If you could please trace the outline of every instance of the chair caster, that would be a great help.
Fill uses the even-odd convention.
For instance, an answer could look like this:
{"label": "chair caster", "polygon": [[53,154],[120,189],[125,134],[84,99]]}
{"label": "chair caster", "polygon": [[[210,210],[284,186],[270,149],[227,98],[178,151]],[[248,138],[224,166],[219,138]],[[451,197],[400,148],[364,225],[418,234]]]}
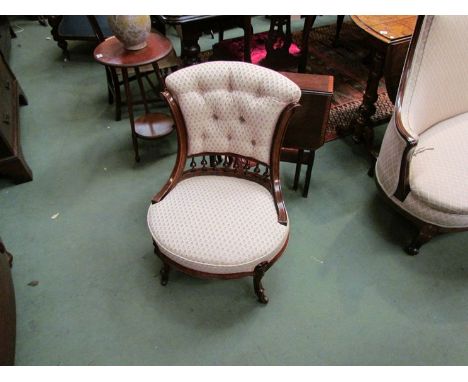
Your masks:
{"label": "chair caster", "polygon": [[419,248],[418,248],[412,244],[411,244],[406,247],[405,246],[405,250],[409,256],[414,256],[418,255],[419,251]]}
{"label": "chair caster", "polygon": [[265,295],[265,291],[262,287],[257,293],[258,301],[259,302],[263,304],[267,304],[269,302],[269,298]]}
{"label": "chair caster", "polygon": [[269,300],[267,296],[265,295],[265,291],[262,285],[261,280],[265,273],[268,268],[268,262],[264,262],[258,265],[257,265],[254,271],[254,276],[253,280],[254,284],[254,290],[257,296],[259,302],[263,304],[267,304]]}
{"label": "chair caster", "polygon": [[169,278],[170,267],[166,264],[163,264],[163,266],[160,271],[161,280],[160,282],[162,286],[166,286],[168,282]]}

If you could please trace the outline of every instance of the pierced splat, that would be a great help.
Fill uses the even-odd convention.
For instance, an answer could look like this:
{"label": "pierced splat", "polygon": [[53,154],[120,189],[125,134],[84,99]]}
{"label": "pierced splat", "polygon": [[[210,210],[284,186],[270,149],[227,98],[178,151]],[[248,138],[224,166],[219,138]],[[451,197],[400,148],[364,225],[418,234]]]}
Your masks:
{"label": "pierced splat", "polygon": [[[219,175],[234,176],[251,180],[256,182],[264,186],[271,191],[271,169],[269,165],[254,159],[230,153],[205,153],[200,153],[190,157],[190,169],[185,171],[182,176],[182,178],[199,175],[202,171],[204,175]],[[210,159],[209,161],[206,159],[207,155]]]}

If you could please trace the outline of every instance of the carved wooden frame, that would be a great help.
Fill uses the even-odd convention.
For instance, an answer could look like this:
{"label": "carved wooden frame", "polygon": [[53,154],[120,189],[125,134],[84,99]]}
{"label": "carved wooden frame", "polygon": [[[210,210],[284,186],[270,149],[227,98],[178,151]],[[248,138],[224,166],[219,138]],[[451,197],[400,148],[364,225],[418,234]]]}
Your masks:
{"label": "carved wooden frame", "polygon": [[[406,143],[401,160],[399,175],[397,187],[393,196],[403,203],[411,190],[409,180],[410,161],[418,142],[418,137],[414,136],[404,125],[401,113],[406,85],[408,81],[410,68],[413,64],[414,55],[418,41],[421,35],[429,31],[434,16],[419,16],[416,25],[412,40],[408,51],[408,55],[405,63],[395,104],[395,117],[394,121],[398,134]],[[426,243],[438,234],[450,232],[459,232],[468,230],[468,227],[456,227],[452,228],[444,227],[426,222],[416,217],[395,203],[383,190],[376,177],[376,182],[378,190],[391,205],[401,214],[417,226],[418,232],[409,245],[404,248],[409,255],[417,255],[421,246]],[[426,24],[423,30],[423,21],[426,20]]]}
{"label": "carved wooden frame", "polygon": [[[301,105],[296,102],[288,104],[281,113],[277,122],[272,142],[269,165],[256,159],[229,152],[204,152],[188,155],[188,143],[187,130],[184,118],[178,103],[169,91],[165,90],[161,94],[166,101],[171,111],[176,126],[178,143],[178,150],[175,164],[169,179],[159,192],[152,197],[152,204],[157,203],[164,199],[169,193],[181,180],[196,176],[212,175],[231,176],[253,181],[263,186],[272,194],[278,216],[278,222],[284,225],[288,223],[287,213],[282,193],[279,175],[280,157],[281,144],[284,138],[287,126],[294,110]],[[153,240],[155,254],[162,260],[163,264],[161,271],[161,285],[167,285],[169,269],[173,267],[184,273],[201,278],[208,278],[229,279],[253,276],[254,289],[259,301],[266,304],[268,301],[261,283],[261,279],[265,273],[283,253],[288,243],[289,235],[283,246],[271,261],[258,264],[252,272],[233,273],[225,274],[208,273],[194,270],[181,265],[170,259],[161,252],[157,245]],[[201,167],[197,167],[196,158],[201,158]],[[187,159],[191,159],[189,169],[187,169]]]}

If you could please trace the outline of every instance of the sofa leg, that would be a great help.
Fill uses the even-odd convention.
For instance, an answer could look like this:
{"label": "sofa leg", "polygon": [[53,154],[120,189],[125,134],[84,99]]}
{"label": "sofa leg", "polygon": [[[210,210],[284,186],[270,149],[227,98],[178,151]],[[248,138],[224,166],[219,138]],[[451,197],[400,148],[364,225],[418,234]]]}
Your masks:
{"label": "sofa leg", "polygon": [[265,295],[265,291],[262,285],[261,280],[263,277],[265,273],[268,268],[268,264],[267,262],[263,262],[256,266],[254,272],[254,276],[253,281],[254,285],[254,289],[260,303],[267,304],[269,300],[267,296]]}
{"label": "sofa leg", "polygon": [[426,224],[421,227],[418,233],[413,240],[405,249],[409,255],[414,256],[418,254],[421,246],[431,240],[438,232],[437,227],[430,224]]}

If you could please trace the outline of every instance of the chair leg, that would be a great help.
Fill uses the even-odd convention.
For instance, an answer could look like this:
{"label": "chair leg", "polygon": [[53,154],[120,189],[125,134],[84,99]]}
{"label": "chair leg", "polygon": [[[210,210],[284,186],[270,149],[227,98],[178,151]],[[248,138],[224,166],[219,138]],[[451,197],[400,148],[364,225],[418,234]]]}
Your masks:
{"label": "chair leg", "polygon": [[303,193],[303,197],[307,199],[309,188],[311,175],[315,157],[315,151],[311,150],[309,154],[309,160],[307,166],[306,175]]}
{"label": "chair leg", "polygon": [[256,266],[254,272],[254,276],[253,281],[254,285],[254,289],[260,303],[267,304],[269,300],[267,296],[265,295],[265,291],[262,285],[261,280],[263,277],[265,273],[268,268],[268,262],[263,262]]}
{"label": "chair leg", "polygon": [[337,17],[336,28],[335,37],[333,43],[333,47],[337,47],[340,33],[343,23],[345,15],[338,15]]}
{"label": "chair leg", "polygon": [[162,263],[163,264],[161,269],[160,270],[161,281],[160,281],[163,286],[167,285],[171,268],[170,268],[169,264],[166,263],[160,255],[160,252],[158,247],[155,241],[153,240],[154,251],[155,255],[159,257],[161,259]]}
{"label": "chair leg", "polygon": [[414,256],[418,254],[421,246],[431,240],[438,232],[438,228],[435,226],[430,224],[426,224],[421,227],[418,233],[411,243],[404,249],[409,255]]}
{"label": "chair leg", "polygon": [[171,269],[169,265],[163,261],[163,265],[160,271],[161,281],[161,285],[166,286],[168,282],[169,278],[169,274]]}
{"label": "chair leg", "polygon": [[297,190],[300,177],[300,175],[302,164],[304,151],[303,149],[299,149],[297,158],[295,174],[294,180],[293,189],[295,192]]}

